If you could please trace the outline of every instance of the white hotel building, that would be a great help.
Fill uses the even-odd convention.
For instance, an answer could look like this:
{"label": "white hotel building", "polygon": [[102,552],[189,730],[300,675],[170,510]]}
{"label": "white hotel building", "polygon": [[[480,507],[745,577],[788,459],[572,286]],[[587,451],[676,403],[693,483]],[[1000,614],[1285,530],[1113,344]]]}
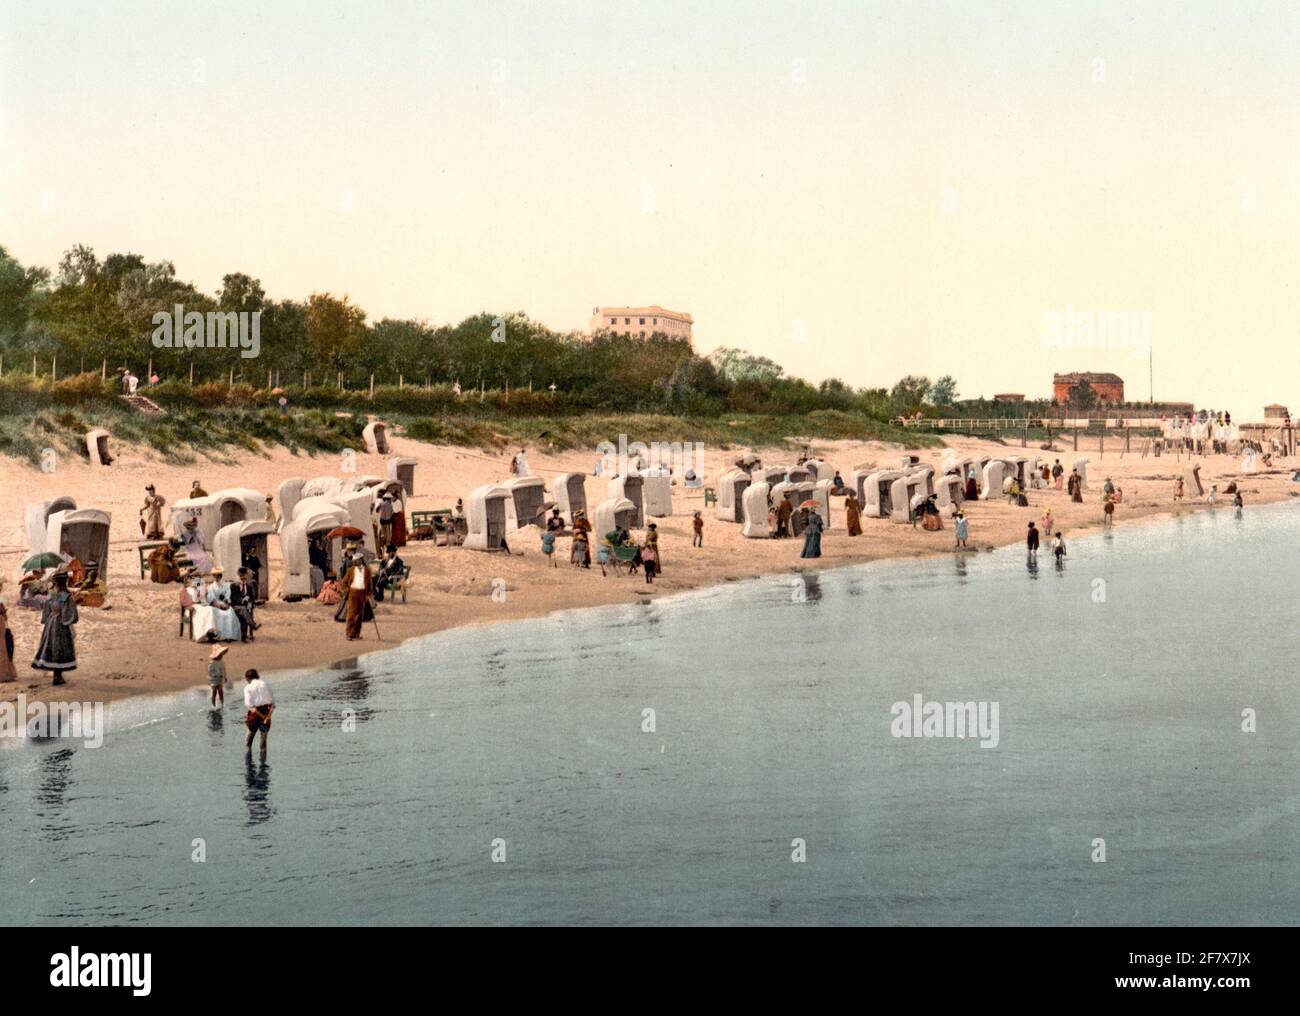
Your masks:
{"label": "white hotel building", "polygon": [[612,334],[629,335],[645,338],[655,334],[662,334],[670,338],[683,338],[691,342],[693,320],[690,314],[673,311],[656,305],[645,307],[594,307],[590,324],[590,333],[608,332]]}

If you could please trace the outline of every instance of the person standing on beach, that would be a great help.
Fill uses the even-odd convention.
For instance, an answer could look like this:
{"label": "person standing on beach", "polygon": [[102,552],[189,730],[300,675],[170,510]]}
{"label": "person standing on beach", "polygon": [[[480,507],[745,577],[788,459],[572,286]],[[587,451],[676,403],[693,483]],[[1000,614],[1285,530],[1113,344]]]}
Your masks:
{"label": "person standing on beach", "polygon": [[352,558],[341,583],[346,593],[346,638],[350,641],[360,640],[362,626],[369,608],[369,602],[373,587],[373,581],[370,571],[359,553]]}
{"label": "person standing on beach", "polygon": [[589,535],[592,529],[591,523],[587,518],[584,510],[578,509],[573,512],[572,523],[573,533],[571,551],[571,565],[580,565],[585,569],[589,569],[591,561]]}
{"label": "person standing on beach", "polygon": [[265,754],[267,747],[267,741],[275,705],[272,691],[255,669],[248,669],[244,676],[247,683],[244,692],[244,702],[247,709],[246,722],[248,733],[246,740],[246,749],[251,751],[254,735],[261,733],[261,752]]}
{"label": "person standing on beach", "polygon": [[959,549],[965,549],[967,545],[969,526],[969,521],[964,512],[958,509],[955,516],[956,546]]}
{"label": "person standing on beach", "polygon": [[1113,524],[1113,515],[1115,507],[1115,498],[1113,493],[1106,493],[1104,497],[1103,513],[1104,511],[1103,522],[1103,526],[1109,526]]}
{"label": "person standing on beach", "polygon": [[1071,499],[1075,503],[1082,503],[1083,501],[1081,494],[1082,484],[1082,478],[1076,469],[1072,471],[1068,481],[1068,489]]}
{"label": "person standing on beach", "polygon": [[647,526],[647,531],[645,539],[645,546],[653,550],[655,565],[655,570],[662,575],[662,562],[659,550],[659,536],[656,523],[651,522]]}
{"label": "person standing on beach", "polygon": [[1239,513],[1244,506],[1244,502],[1241,490],[1238,488],[1234,493],[1234,499],[1233,501],[1234,507]]}
{"label": "person standing on beach", "polygon": [[847,535],[851,537],[862,535],[863,531],[861,523],[861,506],[855,493],[851,492],[846,497],[845,506]]}
{"label": "person standing on beach", "polygon": [[211,690],[211,708],[216,709],[219,704],[224,707],[224,688],[230,686],[223,658],[228,650],[227,646],[215,647],[210,655],[207,671],[208,683]]}
{"label": "person standing on beach", "polygon": [[[12,632],[8,626],[8,618],[7,609],[4,603],[0,600],[0,683],[11,682],[17,680],[17,672],[14,664],[15,644]],[[0,590],[3,589],[4,580],[0,578]]]}
{"label": "person standing on beach", "polygon": [[701,512],[695,511],[693,519],[693,547],[703,547],[703,542],[704,521]]}
{"label": "person standing on beach", "polygon": [[164,498],[157,495],[153,484],[148,484],[146,488],[146,496],[143,507],[140,511],[143,535],[146,540],[162,540],[163,534],[162,509],[166,503]]}
{"label": "person standing on beach", "polygon": [[1027,549],[1030,557],[1035,559],[1040,543],[1040,534],[1034,522],[1028,522],[1027,543]]}
{"label": "person standing on beach", "polygon": [[76,669],[77,663],[73,627],[80,621],[76,604],[68,590],[68,573],[56,572],[52,578],[53,588],[42,609],[43,632],[32,664],[33,669],[50,671],[53,675],[52,685],[65,685],[63,674]]}
{"label": "person standing on beach", "polygon": [[972,465],[969,469],[967,474],[965,488],[965,499],[971,501],[978,500],[978,476],[976,468]]}
{"label": "person standing on beach", "polygon": [[645,545],[638,551],[638,557],[643,568],[647,585],[652,583],[658,564],[658,554],[657,545],[651,543],[650,538],[653,533],[648,533]]}
{"label": "person standing on beach", "polygon": [[1050,507],[1045,509],[1041,518],[1041,528],[1043,537],[1051,537],[1053,529],[1053,515]]}
{"label": "person standing on beach", "polygon": [[790,536],[790,521],[793,514],[793,508],[788,498],[783,498],[780,504],[777,508],[777,517],[776,538],[782,538]]}
{"label": "person standing on beach", "polygon": [[393,521],[394,515],[393,498],[390,492],[385,491],[381,496],[376,508],[380,536],[379,541],[381,545],[386,546],[393,542]]}
{"label": "person standing on beach", "polygon": [[1053,477],[1055,481],[1055,486],[1058,491],[1062,490],[1064,471],[1059,459],[1056,459],[1051,471]]}
{"label": "person standing on beach", "polygon": [[230,603],[239,624],[241,642],[254,642],[256,625],[254,619],[254,612],[257,595],[256,580],[250,582],[248,568],[240,567],[237,573],[237,580],[230,588]]}
{"label": "person standing on beach", "polygon": [[822,518],[816,509],[812,509],[808,514],[805,524],[803,528],[805,543],[800,558],[819,558],[821,554],[821,536],[824,525]]}
{"label": "person standing on beach", "polygon": [[1184,479],[1180,476],[1176,478],[1175,484],[1174,501],[1176,502],[1180,500],[1184,497]]}

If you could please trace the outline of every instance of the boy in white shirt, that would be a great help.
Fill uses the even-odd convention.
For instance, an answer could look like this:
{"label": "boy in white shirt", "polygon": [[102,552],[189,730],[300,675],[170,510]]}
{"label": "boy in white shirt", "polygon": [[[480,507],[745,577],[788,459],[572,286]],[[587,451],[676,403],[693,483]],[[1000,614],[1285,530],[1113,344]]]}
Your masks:
{"label": "boy in white shirt", "polygon": [[248,669],[244,675],[247,683],[244,692],[244,701],[247,708],[246,724],[249,732],[246,741],[246,749],[251,750],[254,734],[261,733],[261,752],[266,753],[268,735],[275,706],[271,690],[255,669]]}

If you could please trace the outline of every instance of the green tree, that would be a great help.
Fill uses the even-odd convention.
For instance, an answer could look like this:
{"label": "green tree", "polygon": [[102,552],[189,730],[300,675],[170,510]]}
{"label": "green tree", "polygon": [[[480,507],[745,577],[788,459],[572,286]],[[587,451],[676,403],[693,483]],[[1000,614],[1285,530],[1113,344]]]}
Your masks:
{"label": "green tree", "polygon": [[774,381],[784,376],[784,369],[769,358],[753,355],[736,348],[720,347],[711,354],[709,358],[720,375],[729,381]]}
{"label": "green tree", "polygon": [[928,398],[931,404],[938,406],[949,406],[954,404],[958,398],[957,383],[951,375],[943,375],[931,387],[928,394]]}
{"label": "green tree", "polygon": [[1094,409],[1098,403],[1098,397],[1096,392],[1088,381],[1080,381],[1071,391],[1070,403],[1075,408],[1082,411],[1088,411]]}
{"label": "green tree", "polygon": [[339,371],[347,371],[360,361],[365,334],[365,312],[351,303],[347,296],[339,299],[327,293],[314,293],[309,297],[307,307],[307,327],[314,371],[327,371],[330,376]]}
{"label": "green tree", "polygon": [[922,376],[908,375],[896,383],[890,393],[890,398],[894,409],[897,413],[904,414],[914,413],[923,405],[931,387],[929,379]]}

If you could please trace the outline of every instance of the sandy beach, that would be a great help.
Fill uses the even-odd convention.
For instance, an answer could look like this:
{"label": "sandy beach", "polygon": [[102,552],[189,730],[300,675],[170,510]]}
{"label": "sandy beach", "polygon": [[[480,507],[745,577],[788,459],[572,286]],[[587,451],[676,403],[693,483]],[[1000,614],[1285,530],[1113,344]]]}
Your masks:
{"label": "sandy beach", "polygon": [[[178,636],[179,585],[155,585],[139,577],[137,519],[146,483],[153,483],[171,505],[198,479],[210,493],[227,487],[251,487],[272,493],[284,478],[342,474],[337,458],[296,456],[281,447],[261,456],[242,451],[178,467],[137,448],[122,447],[108,470],[67,463],[52,475],[10,459],[0,460],[5,482],[0,491],[0,574],[4,576],[20,680],[0,686],[0,696],[110,701],[133,695],[171,692],[203,684],[209,647]],[[544,615],[558,610],[628,602],[746,578],[876,560],[953,553],[953,527],[934,533],[887,520],[866,519],[862,537],[847,537],[841,499],[834,500],[820,560],[800,560],[801,540],[747,540],[736,525],[717,521],[714,505],[705,510],[704,547],[691,548],[691,514],[704,508],[702,491],[674,487],[674,516],[659,521],[664,573],[649,587],[643,578],[570,568],[568,538],[557,541],[558,568],[551,567],[533,534],[512,537],[512,554],[489,554],[413,541],[400,552],[414,571],[407,603],[382,603],[376,611],[382,642],[367,625],[361,643],[348,643],[330,608],[311,601],[288,603],[278,597],[282,571],[278,541],[271,539],[271,601],[257,613],[262,627],[254,644],[232,644],[226,661],[231,674],[324,666],[448,628]],[[28,555],[22,522],[26,504],[62,495],[113,515],[107,607],[83,610],[76,634],[79,666],[58,689],[28,665],[40,635],[39,614],[14,606],[21,561]],[[1059,452],[954,437],[949,443],[960,455],[1021,454],[1061,460],[1067,469],[1077,456],[1090,457],[1090,488],[1076,505],[1063,490],[1030,490],[1030,508],[1012,507],[1003,498],[967,504],[973,553],[1024,540],[1026,524],[1050,508],[1067,538],[1102,526],[1101,485],[1109,475],[1125,493],[1114,519],[1119,528],[1154,518],[1210,509],[1202,498],[1174,502],[1174,481],[1188,459],[1130,454],[1058,444]],[[417,458],[416,489],[407,510],[449,507],[478,485],[507,478],[509,455],[427,444],[393,436],[390,454]],[[1300,496],[1290,459],[1243,477],[1239,458],[1223,455],[1197,459],[1205,486],[1237,480],[1249,507]],[[846,475],[861,461],[892,467],[908,449],[871,443],[817,441],[812,449]],[[548,479],[565,470],[591,473],[596,457],[591,450],[555,453],[529,448],[531,471]],[[706,482],[711,483],[743,449],[706,448]],[[384,457],[358,453],[355,473],[384,475]],[[586,492],[590,506],[604,499],[606,480],[589,475]],[[792,461],[789,449],[756,449],[766,463]],[[939,466],[942,449],[911,450],[923,461]],[[504,579],[506,596],[492,597],[495,579]],[[1221,496],[1216,511],[1231,512],[1231,496]]]}

